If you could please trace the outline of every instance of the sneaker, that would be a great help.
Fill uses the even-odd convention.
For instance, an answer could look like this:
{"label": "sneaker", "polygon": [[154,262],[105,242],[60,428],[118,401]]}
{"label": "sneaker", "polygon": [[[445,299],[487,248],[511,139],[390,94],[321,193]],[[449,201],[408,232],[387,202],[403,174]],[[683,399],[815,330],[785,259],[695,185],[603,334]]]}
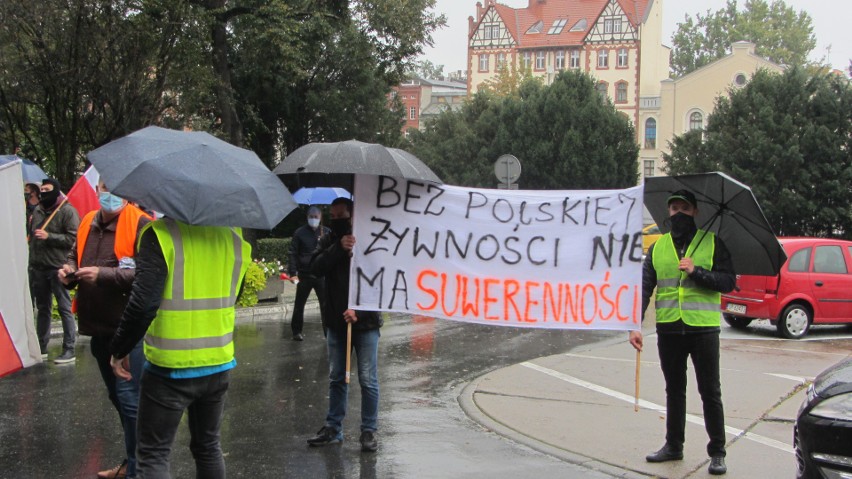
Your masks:
{"label": "sneaker", "polygon": [[62,364],[74,362],[76,359],[75,354],[73,350],[65,350],[61,355],[54,359],[54,364]]}
{"label": "sneaker", "polygon": [[109,470],[99,471],[96,476],[100,479],[124,479],[126,476],[127,462],[125,459],[121,464]]}
{"label": "sneaker", "polygon": [[308,439],[307,442],[310,446],[322,446],[332,444],[341,443],[343,440],[343,434],[327,426],[323,426],[314,437]]}
{"label": "sneaker", "polygon": [[376,435],[374,431],[363,431],[360,436],[361,450],[365,452],[374,452],[377,450],[378,446]]}
{"label": "sneaker", "polygon": [[293,335],[293,340],[296,341],[302,341],[304,340],[304,336],[302,333],[298,333]]}
{"label": "sneaker", "polygon": [[708,472],[712,475],[723,475],[727,473],[727,468],[725,462],[724,456],[712,456],[708,469]]}

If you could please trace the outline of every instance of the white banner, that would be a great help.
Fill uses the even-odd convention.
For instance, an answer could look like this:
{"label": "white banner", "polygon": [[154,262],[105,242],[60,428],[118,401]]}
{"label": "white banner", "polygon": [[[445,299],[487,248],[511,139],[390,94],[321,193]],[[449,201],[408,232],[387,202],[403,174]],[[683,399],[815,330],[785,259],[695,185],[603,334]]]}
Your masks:
{"label": "white banner", "polygon": [[354,309],[403,312],[468,322],[508,326],[565,329],[639,329],[641,320],[642,186],[621,190],[550,191],[475,189],[359,174],[356,179],[354,232],[356,242],[350,274],[349,306]]}
{"label": "white banner", "polygon": [[0,278],[0,377],[20,369],[42,361],[37,338],[33,323],[33,310],[28,281],[28,251],[25,226],[26,219],[23,192],[23,182],[20,162],[0,165],[0,270],[2,274]]}

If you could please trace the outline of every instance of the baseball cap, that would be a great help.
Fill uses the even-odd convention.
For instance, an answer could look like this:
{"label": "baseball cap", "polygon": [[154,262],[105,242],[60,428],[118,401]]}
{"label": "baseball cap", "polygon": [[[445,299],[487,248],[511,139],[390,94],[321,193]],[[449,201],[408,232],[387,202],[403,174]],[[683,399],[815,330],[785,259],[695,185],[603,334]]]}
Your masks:
{"label": "baseball cap", "polygon": [[667,205],[671,203],[672,201],[677,199],[685,201],[689,203],[694,207],[698,205],[694,194],[688,190],[682,189],[677,191],[676,191],[669,196],[667,200]]}

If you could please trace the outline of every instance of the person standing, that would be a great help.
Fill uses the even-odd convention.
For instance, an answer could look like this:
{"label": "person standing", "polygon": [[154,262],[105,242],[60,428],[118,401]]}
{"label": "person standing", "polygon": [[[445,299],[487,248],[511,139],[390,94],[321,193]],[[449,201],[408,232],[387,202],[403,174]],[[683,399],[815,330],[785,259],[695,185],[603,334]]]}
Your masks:
{"label": "person standing", "polygon": [[[685,436],[687,370],[687,359],[691,356],[703,405],[705,427],[709,437],[707,452],[710,457],[709,474],[720,475],[727,473],[725,461],[725,430],[720,378],[720,308],[721,294],[735,289],[736,279],[730,254],[722,241],[713,233],[697,229],[695,221],[698,211],[696,199],[693,193],[686,190],[678,190],[667,199],[672,230],[650,247],[643,265],[643,318],[653,292],[656,286],[656,326],[660,362],[666,385],[666,443],[660,450],[646,456],[647,462],[662,462],[682,459]],[[643,346],[642,331],[630,331],[629,342],[640,352]]]}
{"label": "person standing", "polygon": [[29,279],[37,310],[37,333],[43,359],[47,357],[47,348],[50,336],[52,301],[55,296],[63,328],[63,351],[54,361],[57,365],[75,361],[76,326],[71,308],[71,296],[59,280],[58,273],[75,242],[79,223],[79,216],[75,208],[61,199],[59,181],[49,178],[43,180],[40,190],[39,204],[33,212],[28,232],[30,250],[29,261]]}
{"label": "person standing", "polygon": [[291,327],[293,340],[303,341],[304,308],[311,290],[315,291],[322,311],[325,294],[324,280],[312,273],[310,265],[312,257],[321,238],[329,234],[330,230],[321,224],[321,210],[315,206],[311,206],[307,213],[307,224],[300,227],[295,231],[291,241],[288,265],[288,273],[292,282],[296,284],[296,293],[291,323]]}
{"label": "person standing", "polygon": [[32,183],[27,183],[24,187],[24,192],[26,212],[26,224],[29,229],[30,220],[34,211],[39,204],[39,185]]}
{"label": "person standing", "polygon": [[190,446],[196,465],[196,477],[215,479],[225,477],[225,466],[220,443],[220,429],[231,368],[236,366],[233,341],[235,312],[234,306],[251,257],[251,246],[243,240],[241,228],[190,225],[168,218],[149,222],[141,234],[136,262],[137,270],[128,305],[110,345],[112,371],[122,379],[131,380],[133,364],[129,354],[144,335],[144,353],[146,360],[141,377],[141,387],[137,419],[137,473],[142,478],[169,478],[170,451],[181,419],[186,410],[191,439]]}
{"label": "person standing", "polygon": [[97,473],[99,478],[136,477],[136,422],[139,393],[139,381],[144,360],[141,341],[137,342],[129,354],[133,378],[128,381],[116,378],[110,365],[109,344],[113,337],[127,303],[135,275],[135,251],[140,229],[152,219],[143,211],[119,197],[111,194],[103,183],[98,183],[100,209],[87,214],[80,222],[76,244],[58,275],[61,282],[70,288],[77,288],[75,299],[80,334],[91,336],[90,349],[99,369],[110,399],[117,411],[123,428],[126,453],[126,460],[115,468]]}
{"label": "person standing", "polygon": [[313,273],[324,277],[326,286],[326,306],[322,315],[323,325],[326,330],[330,374],[329,393],[329,405],[325,424],[314,437],[307,439],[309,446],[321,446],[343,442],[342,424],[346,413],[348,388],[345,378],[346,356],[352,353],[347,350],[347,325],[352,324],[352,342],[357,358],[358,376],[361,393],[361,428],[360,442],[362,451],[372,452],[377,450],[378,444],[376,436],[378,415],[379,387],[377,367],[380,328],[384,322],[377,311],[357,311],[348,307],[350,258],[356,238],[351,234],[353,205],[351,199],[337,198],[331,203],[330,218],[331,233],[321,239],[318,250],[311,263],[311,269]]}

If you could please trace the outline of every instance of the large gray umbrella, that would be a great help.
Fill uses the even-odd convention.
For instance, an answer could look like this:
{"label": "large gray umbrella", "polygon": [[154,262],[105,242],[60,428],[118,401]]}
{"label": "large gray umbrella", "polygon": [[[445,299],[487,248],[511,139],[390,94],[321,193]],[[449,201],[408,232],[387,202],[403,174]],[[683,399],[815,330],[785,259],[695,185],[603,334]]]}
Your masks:
{"label": "large gray umbrella", "polygon": [[252,151],[234,146],[207,133],[179,131],[150,126],[100,147],[88,153],[88,157],[98,170],[106,186],[115,194],[188,224],[199,225],[233,226],[267,229],[275,227],[297,204],[278,178],[268,169]]}
{"label": "large gray umbrella", "polygon": [[646,179],[644,189],[644,204],[664,233],[670,230],[667,199],[674,192],[681,189],[689,190],[695,195],[698,205],[697,226],[701,229],[715,233],[725,244],[731,254],[734,268],[737,274],[759,275],[776,275],[786,260],[786,255],[749,187],[721,172],[712,172],[692,175],[652,177]]}
{"label": "large gray umbrella", "polygon": [[333,143],[311,143],[298,148],[289,155],[273,171],[282,177],[291,189],[302,187],[318,187],[323,186],[352,188],[352,175],[357,174],[377,175],[441,183],[440,179],[421,161],[413,155],[401,149],[390,148],[379,144],[366,143],[354,140]]}
{"label": "large gray umbrella", "polygon": [[24,183],[30,183],[41,184],[44,179],[48,178],[47,174],[36,164],[30,160],[16,156],[18,155],[0,155],[0,164],[11,163],[9,162],[20,160],[22,163],[22,174]]}

